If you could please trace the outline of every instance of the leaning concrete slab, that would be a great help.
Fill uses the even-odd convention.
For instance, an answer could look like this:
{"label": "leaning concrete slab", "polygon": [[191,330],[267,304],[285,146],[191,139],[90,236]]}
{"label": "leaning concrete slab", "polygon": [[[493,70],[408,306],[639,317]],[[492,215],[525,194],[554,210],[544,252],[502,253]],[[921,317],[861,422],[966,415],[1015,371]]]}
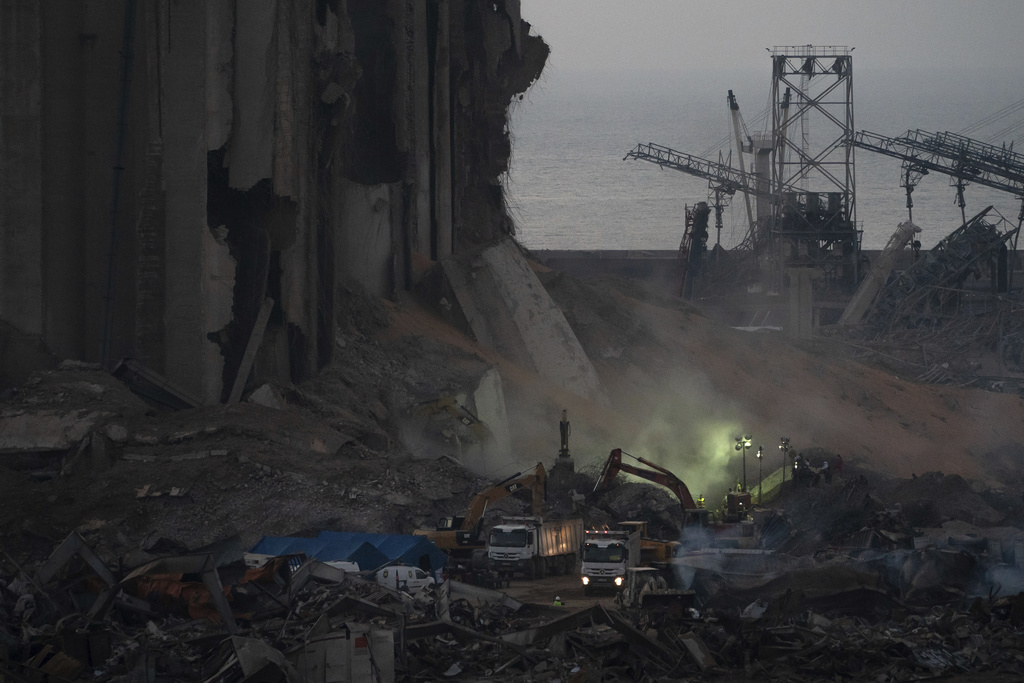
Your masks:
{"label": "leaning concrete slab", "polygon": [[531,367],[544,377],[568,390],[607,405],[607,401],[597,373],[561,311],[551,299],[513,240],[507,239],[482,251],[479,255],[468,260],[456,258],[442,260],[442,267],[466,320],[477,340],[498,350],[512,360]]}
{"label": "leaning concrete slab", "polygon": [[392,244],[392,196],[400,191],[392,184],[363,185],[340,176],[334,183],[334,197],[338,219],[338,229],[334,236],[336,269],[340,272],[358,281],[370,292],[378,296],[388,296],[390,288],[390,268]]}
{"label": "leaning concrete slab", "polygon": [[479,471],[495,471],[509,462],[511,458],[511,436],[501,376],[496,368],[491,368],[482,377],[476,390],[473,394],[473,402],[476,408],[477,417],[487,426],[494,438],[484,443],[482,462],[478,466],[474,462],[472,469]]}

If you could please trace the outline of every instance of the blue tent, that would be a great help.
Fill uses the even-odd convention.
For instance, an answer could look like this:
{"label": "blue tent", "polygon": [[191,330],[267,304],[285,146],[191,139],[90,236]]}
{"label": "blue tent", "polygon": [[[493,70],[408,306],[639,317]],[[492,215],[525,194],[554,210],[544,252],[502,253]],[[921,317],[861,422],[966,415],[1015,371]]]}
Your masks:
{"label": "blue tent", "polygon": [[377,568],[391,561],[432,571],[446,565],[448,557],[430,541],[422,536],[323,531],[315,538],[265,536],[249,552],[276,556],[298,553],[323,561],[344,560],[356,562],[363,571]]}
{"label": "blue tent", "polygon": [[[312,547],[317,543],[317,539],[297,537],[265,536],[248,552],[273,556],[277,556],[289,554],[289,546],[294,547],[304,544],[309,544],[308,547]],[[298,552],[306,552],[306,550],[300,548]]]}
{"label": "blue tent", "polygon": [[[339,542],[324,538],[324,545],[321,551],[328,559],[322,561],[330,561],[334,559],[351,561],[356,563],[361,571],[373,570],[388,563],[389,558],[371,544],[366,542],[360,543],[354,540],[346,542]],[[329,557],[334,555],[338,557]]]}
{"label": "blue tent", "polygon": [[405,565],[419,567],[428,571],[439,569],[447,564],[448,556],[434,545],[430,540],[422,536],[322,531],[317,538],[350,538],[368,542],[374,546],[390,560],[394,560]]}

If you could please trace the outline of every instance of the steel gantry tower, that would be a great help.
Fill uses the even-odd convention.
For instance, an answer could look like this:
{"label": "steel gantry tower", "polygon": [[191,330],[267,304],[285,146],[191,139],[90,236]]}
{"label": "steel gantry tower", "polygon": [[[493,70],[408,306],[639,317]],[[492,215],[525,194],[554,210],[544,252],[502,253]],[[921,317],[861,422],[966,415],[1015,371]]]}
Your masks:
{"label": "steel gantry tower", "polygon": [[781,267],[804,265],[823,269],[829,283],[853,286],[857,283],[861,231],[857,228],[855,176],[852,47],[807,45],[774,47],[771,51],[773,63],[771,92],[774,157],[772,176],[775,210],[773,222],[764,228],[771,231]]}
{"label": "steel gantry tower", "polygon": [[[774,47],[771,94],[771,130],[743,142],[738,106],[731,90],[728,98],[739,155],[750,152],[756,158],[751,172],[741,163],[739,169],[652,143],[637,145],[625,158],[643,160],[707,179],[713,194],[718,228],[723,200],[738,191],[746,195],[748,219],[751,223],[745,240],[734,250],[751,254],[755,268],[769,274],[771,290],[780,290],[787,268],[809,268],[821,271],[825,289],[847,289],[857,286],[861,231],[857,228],[853,131],[852,48],[832,46]],[[749,206],[749,197],[758,198],[756,219]]]}

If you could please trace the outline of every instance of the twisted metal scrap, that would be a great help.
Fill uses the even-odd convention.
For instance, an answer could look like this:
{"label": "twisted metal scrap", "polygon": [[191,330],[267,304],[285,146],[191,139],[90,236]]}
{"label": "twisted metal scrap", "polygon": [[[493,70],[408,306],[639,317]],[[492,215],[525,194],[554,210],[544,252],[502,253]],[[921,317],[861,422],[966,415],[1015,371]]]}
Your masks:
{"label": "twisted metal scrap", "polygon": [[978,214],[941,241],[922,258],[885,286],[867,319],[876,324],[916,324],[922,320],[947,312],[958,303],[962,284],[971,273],[978,271],[980,264],[995,256],[1004,242],[1017,233],[1017,229],[1001,234],[994,225],[984,220],[991,206]]}

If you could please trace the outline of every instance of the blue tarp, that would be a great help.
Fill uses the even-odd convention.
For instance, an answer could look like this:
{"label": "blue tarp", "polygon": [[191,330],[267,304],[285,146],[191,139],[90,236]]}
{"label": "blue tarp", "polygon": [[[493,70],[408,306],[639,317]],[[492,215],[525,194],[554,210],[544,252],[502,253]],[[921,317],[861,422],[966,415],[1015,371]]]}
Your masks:
{"label": "blue tarp", "polygon": [[419,536],[323,531],[315,538],[265,536],[249,552],[276,556],[301,552],[320,561],[346,560],[356,562],[363,571],[377,568],[391,561],[432,571],[447,564],[447,555],[423,536]]}
{"label": "blue tarp", "polygon": [[341,532],[325,531],[320,533],[318,537],[358,539],[370,543],[391,560],[395,560],[404,565],[419,567],[426,570],[431,571],[441,568],[447,564],[448,556],[424,536]]}
{"label": "blue tarp", "polygon": [[330,539],[320,536],[314,538],[265,536],[249,552],[276,556],[301,553],[324,562],[341,560],[355,562],[361,571],[373,570],[389,562],[389,558],[370,543],[351,539]]}

